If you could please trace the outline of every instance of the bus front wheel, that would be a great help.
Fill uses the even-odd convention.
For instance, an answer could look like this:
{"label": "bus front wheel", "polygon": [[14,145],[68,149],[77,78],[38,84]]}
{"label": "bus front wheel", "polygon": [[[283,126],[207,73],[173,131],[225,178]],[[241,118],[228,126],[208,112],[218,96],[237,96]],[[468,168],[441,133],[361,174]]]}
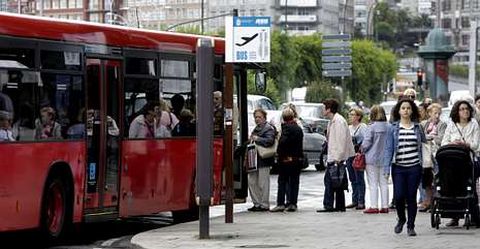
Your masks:
{"label": "bus front wheel", "polygon": [[48,180],[43,194],[42,212],[41,225],[42,232],[46,237],[49,241],[56,240],[62,237],[65,233],[68,221],[67,216],[68,209],[67,208],[67,184],[59,177],[53,177]]}

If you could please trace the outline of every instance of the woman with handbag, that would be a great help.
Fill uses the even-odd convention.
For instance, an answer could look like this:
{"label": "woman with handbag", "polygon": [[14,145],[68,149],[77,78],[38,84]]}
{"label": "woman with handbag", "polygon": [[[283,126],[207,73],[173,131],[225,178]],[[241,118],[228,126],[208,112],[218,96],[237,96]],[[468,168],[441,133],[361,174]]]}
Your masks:
{"label": "woman with handbag", "polygon": [[[274,162],[274,157],[262,158],[257,153],[257,170],[255,171],[249,172],[248,177],[249,192],[254,206],[248,209],[250,211],[269,211],[269,199],[270,177],[270,167]],[[270,147],[274,145],[276,132],[276,128],[267,122],[266,123],[267,114],[265,110],[258,108],[253,113],[256,125],[250,137],[250,142],[265,147]]]}
{"label": "woman with handbag", "polygon": [[[384,149],[388,126],[384,109],[380,105],[375,105],[371,108],[370,117],[371,123],[365,133],[364,139],[361,148],[365,154],[367,179],[369,184],[370,198],[370,207],[363,212],[367,214],[387,213],[389,212],[388,205],[388,182],[387,178],[383,177],[382,165],[383,159],[380,155],[383,153]],[[378,202],[378,194],[380,190],[381,204],[379,209]]]}
{"label": "woman with handbag", "polygon": [[[394,229],[394,233],[398,234],[402,232],[404,224],[407,223],[407,232],[408,236],[416,236],[415,228],[415,222],[417,211],[416,195],[418,187],[420,183],[422,171],[422,148],[421,144],[425,141],[425,136],[418,122],[419,115],[417,106],[410,98],[405,98],[398,101],[392,111],[393,123],[388,127],[385,146],[383,163],[384,167],[384,177],[388,178],[391,170],[392,175],[397,216],[398,221]],[[408,207],[408,221],[405,213],[406,204]]]}
{"label": "woman with handbag", "polygon": [[435,156],[437,150],[440,145],[447,126],[447,124],[440,120],[441,108],[439,104],[435,103],[429,105],[426,111],[429,117],[427,120],[420,122],[425,134],[427,141],[423,145],[422,154],[423,162],[422,187],[425,191],[425,195],[423,201],[420,205],[419,212],[426,212],[430,209],[433,193],[433,181],[434,175],[433,170],[434,166],[434,162],[432,158]]}
{"label": "woman with handbag", "polygon": [[[282,116],[283,122],[281,126],[282,128],[282,132],[279,141],[277,151],[279,168],[277,197],[277,206],[270,210],[272,212],[283,212],[284,210],[292,212],[297,211],[297,203],[299,188],[300,173],[303,162],[303,131],[297,124],[295,118],[295,111],[290,108],[285,108],[282,112]],[[285,204],[285,195],[287,199]]]}
{"label": "woman with handbag", "polygon": [[[348,177],[351,183],[352,189],[352,203],[346,206],[346,208],[354,208],[358,210],[362,210],[365,209],[365,189],[366,189],[364,177],[364,170],[360,170],[354,169],[352,165],[354,157],[350,157],[347,162]],[[349,129],[352,140],[354,147],[355,153],[360,153],[360,145],[362,144],[364,133],[367,128],[366,124],[361,122],[363,115],[363,111],[358,108],[352,108],[349,112],[349,116],[350,122]]]}
{"label": "woman with handbag", "polygon": [[[479,125],[474,118],[474,109],[467,100],[459,100],[453,106],[450,114],[451,122],[449,122],[445,131],[441,144],[442,146],[450,144],[454,144],[463,145],[469,147],[474,152],[478,154],[480,142],[480,130]],[[480,222],[478,206],[478,201],[476,203],[471,205],[472,223],[478,223],[474,225],[480,225]],[[453,218],[445,226],[458,226],[459,220],[458,218]],[[478,200],[478,196],[476,196],[476,191],[474,191],[474,197]]]}

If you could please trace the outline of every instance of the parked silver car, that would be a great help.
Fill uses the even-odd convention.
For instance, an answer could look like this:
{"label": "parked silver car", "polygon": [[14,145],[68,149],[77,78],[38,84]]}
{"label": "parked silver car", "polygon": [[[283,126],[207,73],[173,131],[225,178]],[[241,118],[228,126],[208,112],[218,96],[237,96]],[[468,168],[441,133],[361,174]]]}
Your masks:
{"label": "parked silver car", "polygon": [[[323,145],[326,141],[324,130],[325,130],[328,124],[328,120],[324,119],[323,116],[324,105],[320,103],[294,102],[290,103],[291,104],[295,105],[301,124],[304,133],[303,146],[303,150],[305,155],[307,159],[305,163],[314,164],[317,170],[321,170],[325,169],[324,159],[322,159],[323,149]],[[285,108],[289,103],[287,103],[283,103],[281,109]]]}

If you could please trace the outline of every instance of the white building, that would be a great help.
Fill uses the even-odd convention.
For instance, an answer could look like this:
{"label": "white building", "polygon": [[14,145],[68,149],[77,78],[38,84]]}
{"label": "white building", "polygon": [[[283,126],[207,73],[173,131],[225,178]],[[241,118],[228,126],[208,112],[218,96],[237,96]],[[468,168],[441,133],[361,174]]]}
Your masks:
{"label": "white building", "polygon": [[376,2],[376,0],[355,0],[354,5],[354,27],[359,27],[360,31],[364,36],[370,35],[372,34],[367,34],[367,32],[372,32],[372,29],[368,30],[367,26],[371,25],[373,25],[368,22],[372,20],[372,15],[374,15],[373,10],[375,6]]}

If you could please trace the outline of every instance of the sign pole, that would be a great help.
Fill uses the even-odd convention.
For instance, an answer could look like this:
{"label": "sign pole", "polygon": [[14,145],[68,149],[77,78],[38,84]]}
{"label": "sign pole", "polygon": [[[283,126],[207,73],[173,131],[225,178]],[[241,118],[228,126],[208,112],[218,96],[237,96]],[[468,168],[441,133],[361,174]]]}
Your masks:
{"label": "sign pole", "polygon": [[225,223],[233,223],[233,213],[234,195],[233,162],[233,127],[233,105],[233,81],[234,73],[233,64],[229,64],[231,63],[225,65],[224,69],[225,73],[224,103],[225,113],[225,127],[224,148],[225,176],[226,191],[225,196]]}
{"label": "sign pole", "polygon": [[199,206],[199,239],[209,239],[209,207],[211,203],[212,193],[213,159],[213,99],[212,95],[213,91],[213,63],[214,59],[213,54],[213,39],[199,38],[197,45],[196,69],[197,75],[197,89],[196,93],[198,97],[196,101],[197,109],[197,121],[196,132],[197,136],[196,157],[196,175],[197,203]]}

